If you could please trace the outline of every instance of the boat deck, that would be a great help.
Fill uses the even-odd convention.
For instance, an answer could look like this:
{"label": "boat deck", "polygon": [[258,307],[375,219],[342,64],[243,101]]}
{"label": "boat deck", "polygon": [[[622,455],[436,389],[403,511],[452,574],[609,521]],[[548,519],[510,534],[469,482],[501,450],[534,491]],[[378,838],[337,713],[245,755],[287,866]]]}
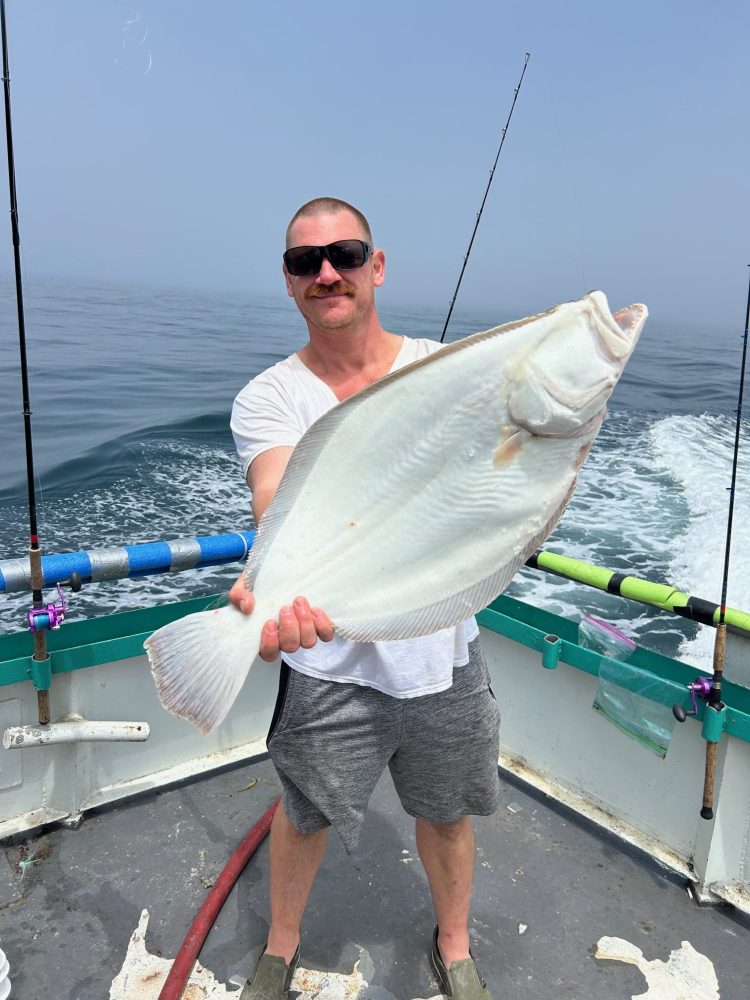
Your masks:
{"label": "boat deck", "polygon": [[[686,888],[564,808],[506,780],[496,816],[476,820],[477,867],[471,931],[478,964],[496,999],[617,1000],[647,993],[649,1000],[743,1000],[748,996],[750,931],[748,919],[727,908],[697,907]],[[262,759],[86,816],[78,830],[57,829],[5,848],[0,873],[0,943],[10,962],[12,996],[24,1000],[157,999],[168,964],[130,947],[132,964],[120,975],[143,910],[150,915],[144,943],[151,955],[173,958],[195,913],[232,850],[280,792],[270,761]],[[410,1000],[440,996],[427,959],[433,919],[425,875],[416,855],[412,821],[403,813],[387,774],[376,788],[358,851],[349,858],[333,835],[303,925],[302,960],[291,997],[327,999]],[[213,973],[185,993],[192,1000],[237,995],[237,983],[251,972],[267,933],[268,843],[261,846],[232,892],[201,953],[201,964]],[[649,979],[633,964],[596,958],[597,943],[605,936],[623,939],[610,945],[611,953],[625,955],[626,941],[642,951]],[[661,964],[683,947],[668,969]],[[721,994],[711,986],[714,969]]]}

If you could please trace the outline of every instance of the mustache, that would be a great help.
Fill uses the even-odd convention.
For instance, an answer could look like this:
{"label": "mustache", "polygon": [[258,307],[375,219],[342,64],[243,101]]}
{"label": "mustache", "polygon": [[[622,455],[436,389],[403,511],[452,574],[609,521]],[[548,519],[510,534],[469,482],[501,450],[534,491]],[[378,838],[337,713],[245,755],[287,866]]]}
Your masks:
{"label": "mustache", "polygon": [[317,285],[311,285],[305,292],[305,298],[311,299],[318,297],[326,297],[330,295],[345,295],[350,297],[354,295],[354,291],[341,282],[337,282],[329,286]]}

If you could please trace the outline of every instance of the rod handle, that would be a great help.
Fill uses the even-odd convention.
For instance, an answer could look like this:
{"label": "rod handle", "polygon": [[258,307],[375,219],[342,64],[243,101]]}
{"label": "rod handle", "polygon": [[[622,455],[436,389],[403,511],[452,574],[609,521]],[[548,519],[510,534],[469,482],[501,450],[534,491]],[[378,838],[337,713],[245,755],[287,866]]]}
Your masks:
{"label": "rod handle", "polygon": [[706,755],[703,800],[703,805],[700,811],[701,818],[708,820],[713,819],[714,815],[713,807],[715,774],[718,747],[718,743],[710,742],[706,744]]}
{"label": "rod handle", "polygon": [[713,655],[713,668],[714,672],[720,680],[723,672],[725,658],[726,640],[726,625],[724,621],[720,621],[716,628]]}
{"label": "rod handle", "polygon": [[50,722],[50,708],[49,689],[37,691],[37,701],[39,724],[42,725],[48,725]]}

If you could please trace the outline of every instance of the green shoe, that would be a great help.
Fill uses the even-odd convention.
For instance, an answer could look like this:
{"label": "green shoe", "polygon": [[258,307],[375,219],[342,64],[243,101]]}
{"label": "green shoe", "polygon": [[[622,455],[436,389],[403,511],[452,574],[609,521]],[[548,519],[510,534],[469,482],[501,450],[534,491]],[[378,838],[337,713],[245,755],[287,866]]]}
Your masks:
{"label": "green shoe", "polygon": [[282,957],[269,955],[264,951],[260,959],[254,975],[252,981],[248,981],[240,994],[238,1000],[287,1000],[293,977],[299,961],[300,951],[299,945],[291,961],[288,966]]}
{"label": "green shoe", "polygon": [[435,926],[431,956],[431,963],[435,972],[441,991],[451,1000],[494,1000],[485,982],[479,975],[474,958],[471,952],[469,958],[451,963],[450,969],[446,969],[438,948],[438,928]]}

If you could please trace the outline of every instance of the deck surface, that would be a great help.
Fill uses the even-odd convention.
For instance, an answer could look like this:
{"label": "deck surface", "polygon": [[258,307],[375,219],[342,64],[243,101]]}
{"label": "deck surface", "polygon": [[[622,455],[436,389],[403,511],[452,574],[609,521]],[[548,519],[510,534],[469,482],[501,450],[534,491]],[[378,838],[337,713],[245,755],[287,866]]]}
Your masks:
{"label": "deck surface", "polygon": [[[87,816],[77,830],[58,829],[4,850],[0,943],[10,962],[13,998],[20,1000],[105,1000],[120,969],[144,908],[150,912],[145,948],[157,955],[173,958],[192,919],[231,851],[280,792],[271,763],[263,760]],[[714,966],[722,1000],[746,1000],[750,978],[750,924],[732,910],[696,906],[685,889],[566,811],[513,784],[504,784],[498,814],[476,821],[477,865],[471,929],[474,953],[495,999],[532,1000],[620,1000],[648,992],[645,976],[631,964],[593,958],[602,936],[619,937],[641,949],[646,960],[665,960],[686,940]],[[425,877],[416,853],[412,821],[402,812],[388,775],[376,788],[358,851],[349,858],[333,834],[303,925],[302,962],[312,987],[290,996],[311,999],[411,1000],[439,995],[427,956],[434,921]],[[268,848],[263,844],[229,898],[201,953],[201,961],[226,988],[188,994],[193,998],[236,995],[235,983],[250,973],[267,935]],[[716,995],[707,984],[672,996],[663,984],[648,1000],[707,1000]],[[158,997],[157,985],[131,994],[134,1000]],[[311,970],[338,972],[328,982]]]}

